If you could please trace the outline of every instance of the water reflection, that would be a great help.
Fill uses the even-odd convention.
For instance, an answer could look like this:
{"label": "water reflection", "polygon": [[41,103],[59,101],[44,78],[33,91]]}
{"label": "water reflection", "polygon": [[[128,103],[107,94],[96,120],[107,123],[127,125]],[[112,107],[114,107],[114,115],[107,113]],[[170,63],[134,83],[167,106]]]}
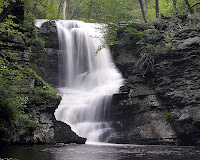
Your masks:
{"label": "water reflection", "polygon": [[145,146],[137,145],[139,146],[133,145],[117,145],[113,146],[109,145],[83,145],[69,144],[71,145],[59,146],[61,147],[56,146],[44,145],[34,145],[32,146],[22,145],[0,146],[0,158],[13,158],[21,160],[200,160],[200,148],[196,147],[185,147],[163,146]]}

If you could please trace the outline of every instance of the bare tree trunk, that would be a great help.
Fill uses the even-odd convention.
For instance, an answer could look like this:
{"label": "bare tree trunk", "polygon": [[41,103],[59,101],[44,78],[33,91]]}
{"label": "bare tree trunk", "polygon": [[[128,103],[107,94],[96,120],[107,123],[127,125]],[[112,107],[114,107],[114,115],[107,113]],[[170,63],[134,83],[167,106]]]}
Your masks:
{"label": "bare tree trunk", "polygon": [[200,4],[200,2],[196,3],[189,8],[192,8],[196,6],[196,5]]}
{"label": "bare tree trunk", "polygon": [[194,12],[189,3],[188,0],[185,0],[185,2],[191,14],[195,13]]}
{"label": "bare tree trunk", "polygon": [[57,21],[59,18],[61,9],[62,1],[64,0],[60,0],[59,9],[58,10]]}
{"label": "bare tree trunk", "polygon": [[71,21],[77,13],[79,7],[82,1],[83,0],[80,0],[80,1],[73,14],[71,18]]}
{"label": "bare tree trunk", "polygon": [[144,11],[142,0],[138,0],[138,1],[140,5],[141,10],[143,18],[145,23],[147,23],[147,22]]}
{"label": "bare tree trunk", "polygon": [[155,5],[156,3],[155,7],[156,11],[156,18],[159,18],[159,0],[155,0]]}
{"label": "bare tree trunk", "polygon": [[65,18],[66,10],[66,0],[64,0],[63,9],[63,20],[67,19]]}
{"label": "bare tree trunk", "polygon": [[173,0],[173,6],[176,16],[178,12],[177,10],[176,5],[177,0]]}

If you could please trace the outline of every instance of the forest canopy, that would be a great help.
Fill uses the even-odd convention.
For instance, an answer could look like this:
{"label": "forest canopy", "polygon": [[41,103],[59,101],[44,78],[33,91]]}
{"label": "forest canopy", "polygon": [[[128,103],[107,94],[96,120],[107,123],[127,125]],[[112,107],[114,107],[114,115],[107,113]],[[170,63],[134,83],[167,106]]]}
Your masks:
{"label": "forest canopy", "polygon": [[73,19],[82,20],[90,22],[108,23],[131,22],[140,22],[144,21],[148,22],[152,21],[161,16],[170,17],[175,15],[179,15],[191,12],[192,13],[197,13],[193,10],[200,12],[200,4],[199,0],[178,0],[180,1],[174,0],[141,0],[4,0],[0,2],[0,10],[1,14],[6,9],[8,10],[11,5],[15,3],[24,2],[24,6],[25,14],[32,14],[37,19],[47,19],[51,20],[62,19]]}

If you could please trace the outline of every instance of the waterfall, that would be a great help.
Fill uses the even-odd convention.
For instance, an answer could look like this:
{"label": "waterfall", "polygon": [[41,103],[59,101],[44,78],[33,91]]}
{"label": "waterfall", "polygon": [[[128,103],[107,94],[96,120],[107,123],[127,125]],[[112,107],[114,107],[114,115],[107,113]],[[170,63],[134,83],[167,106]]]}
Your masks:
{"label": "waterfall", "polygon": [[103,36],[102,29],[103,25],[97,24],[85,23],[81,21],[76,21],[72,20],[68,21],[63,21],[61,20],[56,22],[58,32],[59,44],[59,65],[60,75],[59,73],[60,84],[59,91],[62,96],[62,100],[55,112],[55,116],[58,121],[62,121],[71,126],[71,128],[78,136],[87,138],[86,143],[97,142],[107,142],[110,136],[112,136],[113,130],[110,126],[109,119],[109,106],[111,101],[112,95],[118,92],[121,85],[123,85],[123,79],[113,62],[109,49],[105,48],[101,49],[97,54],[96,52],[103,40]]}

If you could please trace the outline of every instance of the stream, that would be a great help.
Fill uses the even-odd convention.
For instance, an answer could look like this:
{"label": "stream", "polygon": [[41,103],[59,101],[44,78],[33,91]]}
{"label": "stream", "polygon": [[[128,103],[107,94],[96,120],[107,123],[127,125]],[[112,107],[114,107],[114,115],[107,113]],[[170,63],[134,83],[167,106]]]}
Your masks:
{"label": "stream", "polygon": [[200,160],[200,147],[182,146],[169,146],[133,145],[90,145],[82,144],[84,145],[72,144],[64,145],[59,145],[10,145],[0,146],[0,160],[8,158],[11,160],[15,159],[20,160]]}

